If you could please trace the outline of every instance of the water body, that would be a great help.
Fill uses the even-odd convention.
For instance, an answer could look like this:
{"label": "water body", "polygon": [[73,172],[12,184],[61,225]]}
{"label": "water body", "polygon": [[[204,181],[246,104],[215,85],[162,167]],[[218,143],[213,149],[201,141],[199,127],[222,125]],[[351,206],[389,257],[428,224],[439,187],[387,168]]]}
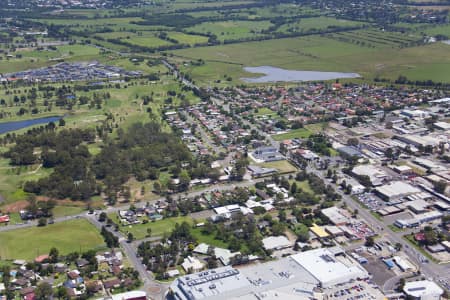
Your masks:
{"label": "water body", "polygon": [[13,131],[39,124],[47,124],[47,123],[59,121],[61,118],[61,116],[50,116],[52,117],[48,117],[33,119],[19,121],[15,121],[7,122],[0,123],[0,134],[2,134]]}
{"label": "water body", "polygon": [[450,40],[445,40],[447,41],[441,41],[445,44],[450,45]]}
{"label": "water body", "polygon": [[357,78],[362,76],[356,73],[330,72],[314,71],[307,71],[287,70],[279,68],[268,66],[261,66],[257,67],[243,67],[246,72],[254,73],[265,74],[264,76],[253,78],[242,78],[243,81],[250,83],[256,83],[279,82],[294,82],[307,81],[330,80],[342,78]]}

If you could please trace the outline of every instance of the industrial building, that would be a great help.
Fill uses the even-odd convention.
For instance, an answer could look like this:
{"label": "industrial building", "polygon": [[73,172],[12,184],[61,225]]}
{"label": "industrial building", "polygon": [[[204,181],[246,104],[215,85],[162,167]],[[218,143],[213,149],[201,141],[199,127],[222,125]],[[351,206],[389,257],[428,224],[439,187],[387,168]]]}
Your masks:
{"label": "industrial building", "polygon": [[294,245],[284,236],[271,236],[264,238],[262,241],[264,249],[269,250],[279,250],[291,247]]}
{"label": "industrial building", "polygon": [[410,228],[418,226],[424,223],[434,221],[440,219],[444,215],[440,212],[436,211],[430,211],[414,217],[410,219],[397,219],[394,223],[394,225],[400,228]]}
{"label": "industrial building", "polygon": [[[183,300],[247,300],[268,299],[297,300],[324,299],[337,289],[343,289],[347,285],[351,286],[357,283],[365,286],[365,292],[372,288],[362,280],[370,276],[361,265],[351,257],[346,255],[340,246],[306,251],[275,261],[243,267],[238,269],[228,266],[179,277],[171,284],[166,299]],[[373,289],[369,291],[378,299],[382,299],[382,294],[377,290]],[[355,291],[355,296],[360,291]]]}
{"label": "industrial building", "polygon": [[273,147],[261,147],[256,149],[253,153],[251,153],[253,157],[254,158],[258,161],[267,162],[282,160],[286,158],[282,155],[281,155],[277,148]]}
{"label": "industrial building", "polygon": [[383,181],[387,179],[388,179],[388,174],[382,170],[372,165],[367,164],[369,165],[359,165],[354,167],[352,171],[353,174],[359,176],[368,176],[372,185],[374,186],[378,186],[382,185]]}
{"label": "industrial building", "polygon": [[344,254],[343,249],[339,247],[333,247],[331,248],[321,248],[292,255],[293,259],[306,270],[318,281],[320,286],[326,288],[336,285],[345,283],[358,278],[365,278],[369,277],[367,271]]}
{"label": "industrial building", "polygon": [[422,281],[418,281],[406,282],[403,289],[404,292],[413,299],[422,300],[439,300],[444,291],[435,283],[432,281],[424,280]]}
{"label": "industrial building", "polygon": [[113,295],[109,297],[101,298],[103,300],[147,300],[146,293],[142,291],[129,291],[131,292],[127,292]]}
{"label": "industrial building", "polygon": [[407,183],[400,181],[395,181],[390,183],[376,188],[375,191],[379,197],[386,201],[398,200],[399,199],[411,195],[416,194],[421,192],[421,190]]}
{"label": "industrial building", "polygon": [[347,214],[347,212],[337,207],[333,206],[333,207],[326,208],[321,211],[325,216],[329,218],[331,222],[335,225],[344,225],[350,222],[350,217],[352,217]]}

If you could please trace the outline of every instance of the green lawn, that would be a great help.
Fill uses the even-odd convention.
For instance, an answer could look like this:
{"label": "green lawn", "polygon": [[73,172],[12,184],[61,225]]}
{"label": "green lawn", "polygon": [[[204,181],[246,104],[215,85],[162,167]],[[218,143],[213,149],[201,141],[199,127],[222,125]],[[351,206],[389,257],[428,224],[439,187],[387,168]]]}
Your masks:
{"label": "green lawn", "polygon": [[[178,217],[167,218],[159,221],[151,222],[144,224],[131,225],[125,226],[119,225],[119,230],[124,233],[131,232],[135,239],[144,239],[147,235],[147,229],[151,227],[151,236],[162,236],[166,233],[170,233],[174,228],[176,223],[180,224],[185,221],[192,224],[192,218],[185,216],[180,216]],[[120,224],[120,221],[117,214],[116,213],[108,215],[115,223]]]}
{"label": "green lawn", "polygon": [[1,259],[22,259],[31,260],[40,255],[47,254],[52,247],[56,247],[61,254],[67,254],[76,251],[86,251],[92,249],[98,249],[104,246],[103,240],[97,229],[86,220],[82,219],[78,219],[54,224],[43,227],[32,227],[4,232],[0,232],[0,253]]}
{"label": "green lawn", "polygon": [[86,209],[82,207],[72,206],[56,206],[53,210],[53,215],[55,218],[60,217],[75,215],[79,214],[85,211],[86,211]]}
{"label": "green lawn", "polygon": [[260,116],[271,115],[276,114],[276,112],[266,107],[261,107],[263,108],[259,108],[255,114],[256,116]]}
{"label": "green lawn", "polygon": [[196,238],[199,244],[200,243],[204,243],[215,247],[224,248],[228,248],[228,244],[220,240],[216,239],[215,238],[215,232],[209,235],[201,233],[201,228],[195,228],[191,230],[191,232]]}
{"label": "green lawn", "polygon": [[302,181],[296,181],[297,185],[297,187],[301,189],[305,192],[312,194],[315,194],[311,188],[311,187],[308,181],[306,180]]}
{"label": "green lawn", "polygon": [[328,17],[317,17],[315,18],[306,18],[298,20],[297,21],[285,24],[279,27],[277,31],[284,32],[312,32],[316,30],[322,30],[330,28],[334,28],[359,27],[365,23],[346,20],[342,20]]}
{"label": "green lawn", "polygon": [[303,138],[308,138],[312,133],[311,131],[305,128],[300,128],[298,129],[290,130],[289,132],[281,134],[273,135],[272,136],[273,139],[277,141],[288,140],[286,139]]}
{"label": "green lawn", "polygon": [[272,24],[268,21],[222,21],[218,22],[208,22],[202,23],[185,29],[190,32],[202,33],[203,34],[212,33],[216,35],[218,39],[222,41],[227,40],[234,40],[249,37],[257,36],[261,35],[261,30],[268,29]]}
{"label": "green lawn", "polygon": [[208,38],[204,36],[188,34],[183,33],[179,32],[169,32],[168,34],[169,38],[175,39],[176,40],[181,44],[186,44],[193,45],[197,43],[206,43],[208,40]]}
{"label": "green lawn", "polygon": [[258,164],[259,166],[267,168],[274,168],[278,169],[280,174],[291,173],[296,172],[297,170],[297,168],[291,164],[286,160],[281,160],[279,161],[268,162],[264,163]]}

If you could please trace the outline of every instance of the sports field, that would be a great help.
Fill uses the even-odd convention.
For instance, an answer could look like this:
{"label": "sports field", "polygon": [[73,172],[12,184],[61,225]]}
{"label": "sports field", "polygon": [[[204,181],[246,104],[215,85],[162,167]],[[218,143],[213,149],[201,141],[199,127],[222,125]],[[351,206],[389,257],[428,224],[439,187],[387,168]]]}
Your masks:
{"label": "sports field", "polygon": [[22,259],[31,260],[40,255],[47,254],[52,247],[56,247],[61,254],[67,254],[75,251],[80,252],[86,251],[92,249],[98,249],[104,246],[103,240],[97,229],[86,220],[82,219],[74,220],[52,224],[45,227],[32,227],[4,232],[0,232],[0,253],[1,259]]}

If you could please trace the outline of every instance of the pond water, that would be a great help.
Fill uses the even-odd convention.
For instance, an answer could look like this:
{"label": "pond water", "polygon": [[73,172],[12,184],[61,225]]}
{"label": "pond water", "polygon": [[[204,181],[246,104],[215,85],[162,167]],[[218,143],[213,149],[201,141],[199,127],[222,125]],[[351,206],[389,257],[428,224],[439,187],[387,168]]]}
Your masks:
{"label": "pond water", "polygon": [[251,83],[282,82],[310,81],[323,80],[329,80],[343,78],[357,78],[362,76],[356,73],[330,72],[314,71],[307,71],[287,70],[275,67],[267,66],[261,66],[257,67],[244,67],[244,70],[251,73],[266,74],[263,76],[252,78],[242,78],[242,80],[246,82]]}
{"label": "pond water", "polygon": [[441,41],[445,44],[450,45],[450,40],[445,40],[447,41]]}
{"label": "pond water", "polygon": [[0,123],[0,134],[2,134],[35,125],[42,124],[46,124],[52,122],[57,122],[62,117],[58,116],[50,116],[52,117],[48,117],[33,119],[19,121],[15,121],[7,122]]}

